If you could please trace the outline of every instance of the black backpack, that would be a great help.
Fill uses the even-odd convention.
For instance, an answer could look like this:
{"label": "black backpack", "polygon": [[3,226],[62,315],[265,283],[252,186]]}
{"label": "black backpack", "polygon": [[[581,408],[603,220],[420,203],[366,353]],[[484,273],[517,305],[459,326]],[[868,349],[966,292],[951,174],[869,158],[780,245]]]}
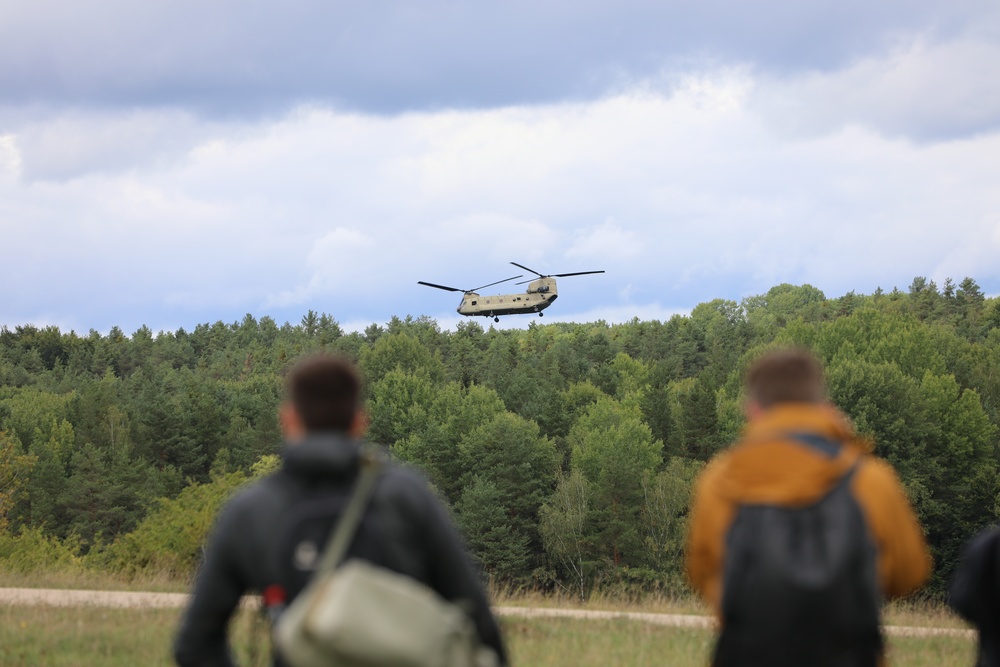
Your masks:
{"label": "black backpack", "polygon": [[[295,499],[283,513],[280,524],[275,530],[271,558],[272,581],[283,589],[286,601],[290,603],[309,582],[325,546],[348,504],[357,472],[349,477],[339,480],[317,480],[305,487],[301,480],[282,479],[278,480]],[[395,569],[390,542],[386,536],[381,517],[369,510],[362,516],[349,549],[350,556],[363,559],[380,566]],[[279,477],[288,474],[281,471]]]}
{"label": "black backpack", "polygon": [[[741,504],[727,536],[722,605],[722,627],[714,658],[713,667],[752,666],[876,667],[882,649],[875,549],[862,512],[849,487],[860,459],[825,496],[807,507],[788,507],[760,504]],[[789,438],[833,458],[840,452],[840,443],[810,434],[788,434]]]}

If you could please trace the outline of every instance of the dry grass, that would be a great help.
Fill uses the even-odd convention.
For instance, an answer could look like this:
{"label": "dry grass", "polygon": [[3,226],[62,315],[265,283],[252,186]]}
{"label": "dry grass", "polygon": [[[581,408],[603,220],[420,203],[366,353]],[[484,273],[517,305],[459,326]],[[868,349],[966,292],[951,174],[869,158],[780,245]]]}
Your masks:
{"label": "dry grass", "polygon": [[[6,667],[90,667],[96,665],[111,667],[142,665],[174,665],[170,653],[170,645],[180,614],[179,610],[147,609],[122,610],[87,607],[69,608],[0,606],[0,663]],[[264,665],[266,633],[256,631],[254,616],[249,612],[242,612],[233,624],[234,642],[240,665]],[[260,659],[247,661],[252,649]],[[250,637],[257,635],[257,641],[251,642]]]}
{"label": "dry grass", "polygon": [[530,589],[502,589],[494,587],[489,591],[496,606],[585,609],[589,610],[706,615],[710,613],[708,607],[699,599],[693,596],[673,596],[660,593],[650,593],[639,596],[619,595],[601,592],[590,595],[585,602],[581,602],[578,596],[567,594],[563,592],[545,593]]}
{"label": "dry grass", "polygon": [[191,581],[171,578],[164,575],[154,574],[143,574],[130,578],[84,569],[68,572],[41,572],[25,574],[0,570],[0,588],[25,588],[151,592],[184,593],[190,591]]}
{"label": "dry grass", "polygon": [[[0,606],[0,665],[13,667],[32,666],[74,667],[88,665],[172,665],[169,648],[179,617],[179,610],[22,607]],[[626,620],[554,618],[503,618],[502,623],[513,665],[641,667],[645,665],[702,666],[707,664],[715,637],[711,631],[688,628],[673,628]],[[508,606],[707,615],[707,608],[696,598],[648,594],[641,598],[597,593],[582,604],[574,595],[544,594],[533,590],[492,591],[497,606]],[[59,573],[27,576],[0,572],[0,587],[51,588],[128,591],[187,592],[190,583],[161,577],[126,579],[93,572]],[[909,667],[964,667],[974,662],[975,642],[955,637],[911,638],[889,638],[889,663]],[[959,628],[967,627],[941,604],[924,601],[901,601],[885,606],[886,624],[920,627]],[[252,613],[243,611],[234,623],[234,644],[241,665],[266,664],[266,631],[256,625]]]}
{"label": "dry grass", "polygon": [[[517,665],[590,666],[620,665],[638,667],[660,665],[675,667],[703,667],[708,664],[714,641],[714,634],[708,630],[669,628],[636,622],[560,619],[507,620],[503,624],[513,663]],[[966,639],[938,637],[934,638],[889,638],[888,643],[888,664],[909,667],[967,667],[975,661],[975,643]]]}
{"label": "dry grass", "polygon": [[[655,613],[708,615],[712,612],[701,600],[693,596],[672,596],[654,593],[638,597],[596,593],[582,603],[578,597],[560,592],[552,594],[523,589],[515,590],[493,588],[491,594],[497,606],[553,608]],[[931,627],[964,629],[970,627],[942,603],[928,600],[914,599],[904,599],[886,604],[883,609],[883,622],[887,625],[917,627]]]}
{"label": "dry grass", "polygon": [[[81,608],[15,607],[4,606],[0,608],[0,664],[11,667],[46,666],[53,667],[151,665],[172,665],[168,648],[179,618],[179,610],[130,610]],[[679,667],[706,666],[714,638],[709,630],[671,628],[621,620],[584,620],[561,618],[538,619],[502,619],[502,623],[513,664],[526,666],[581,667],[668,665]],[[890,663],[910,667],[965,667],[974,661],[974,643],[963,638],[937,637],[933,638],[897,638],[889,639]],[[266,630],[255,625],[252,614],[244,611],[234,623],[234,643],[241,665],[249,665],[250,650],[256,651],[257,664],[264,664],[266,649]]]}
{"label": "dry grass", "polygon": [[639,667],[647,665],[669,665],[673,667],[693,667],[706,665],[711,650],[713,635],[706,631],[670,628],[620,620],[586,620],[560,619],[504,620],[502,624],[512,664],[528,666],[538,665],[559,666],[603,667],[610,665],[625,665]]}
{"label": "dry grass", "polygon": [[942,603],[933,601],[904,599],[886,604],[883,610],[883,622],[887,625],[918,627],[957,628],[966,629],[971,627]]}

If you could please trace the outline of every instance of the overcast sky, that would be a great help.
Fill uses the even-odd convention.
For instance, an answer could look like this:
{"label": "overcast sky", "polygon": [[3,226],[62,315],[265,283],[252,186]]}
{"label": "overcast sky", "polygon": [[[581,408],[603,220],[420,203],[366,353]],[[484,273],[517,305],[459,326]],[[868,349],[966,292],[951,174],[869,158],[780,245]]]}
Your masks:
{"label": "overcast sky", "polygon": [[[308,309],[328,313],[353,330],[398,315],[430,315],[449,328],[457,322],[458,295],[416,285],[418,279],[467,289],[520,273],[511,260],[548,274],[604,269],[607,274],[560,279],[560,298],[542,321],[663,319],[713,298],[741,299],[783,282],[814,285],[830,296],[908,286],[914,276],[974,278],[988,295],[1000,291],[1000,7],[994,0],[913,0],[609,2],[404,2],[112,0],[0,2],[0,325],[54,324],[81,332],[148,325],[155,331],[262,315],[296,323]],[[531,317],[508,317],[506,326],[524,326]]]}

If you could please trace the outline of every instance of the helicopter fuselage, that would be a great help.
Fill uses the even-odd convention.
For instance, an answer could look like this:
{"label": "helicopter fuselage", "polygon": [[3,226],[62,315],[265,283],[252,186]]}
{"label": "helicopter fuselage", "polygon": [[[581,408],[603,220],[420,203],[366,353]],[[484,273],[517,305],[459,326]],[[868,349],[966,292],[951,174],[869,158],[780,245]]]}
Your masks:
{"label": "helicopter fuselage", "polygon": [[466,316],[498,317],[502,315],[539,313],[553,303],[558,296],[555,278],[549,277],[544,277],[530,282],[525,292],[517,294],[488,295],[484,296],[474,292],[466,292],[456,312]]}
{"label": "helicopter fuselage", "polygon": [[492,317],[497,323],[501,315],[537,313],[541,317],[542,311],[552,304],[558,297],[555,278],[603,273],[603,270],[585,271],[547,275],[512,261],[512,265],[535,274],[539,278],[528,281],[523,281],[517,284],[530,283],[524,293],[481,296],[478,290],[523,277],[520,275],[511,277],[469,290],[423,281],[416,281],[422,285],[451,292],[463,292],[463,297],[457,311],[460,315]]}

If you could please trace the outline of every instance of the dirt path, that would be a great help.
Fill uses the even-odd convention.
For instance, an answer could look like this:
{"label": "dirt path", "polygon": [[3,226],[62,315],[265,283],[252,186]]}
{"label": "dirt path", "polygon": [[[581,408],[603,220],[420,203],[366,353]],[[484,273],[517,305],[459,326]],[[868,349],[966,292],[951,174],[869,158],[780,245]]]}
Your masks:
{"label": "dirt path", "polygon": [[[90,606],[112,608],[180,608],[186,604],[188,595],[179,593],[160,593],[11,588],[0,588],[0,605],[8,606],[23,605],[73,607]],[[672,627],[711,629],[716,625],[713,618],[701,615],[604,611],[557,608],[536,608],[503,606],[495,608],[498,615],[527,618],[554,617],[585,619],[622,619]],[[975,638],[975,631],[965,629],[894,626],[884,626],[888,635],[906,637],[932,637],[941,636]]]}
{"label": "dirt path", "polygon": [[[531,618],[544,617],[556,617],[598,619],[625,619],[672,627],[711,629],[715,627],[715,620],[711,616],[656,613],[604,611],[574,609],[507,607],[498,607],[494,610],[500,615]],[[892,636],[909,637],[929,637],[944,636],[975,639],[975,631],[966,629],[899,626],[884,626],[885,633]]]}
{"label": "dirt path", "polygon": [[179,608],[185,605],[189,595],[180,593],[162,593],[105,591],[11,588],[0,588],[0,605],[76,607],[89,606],[111,608]]}

